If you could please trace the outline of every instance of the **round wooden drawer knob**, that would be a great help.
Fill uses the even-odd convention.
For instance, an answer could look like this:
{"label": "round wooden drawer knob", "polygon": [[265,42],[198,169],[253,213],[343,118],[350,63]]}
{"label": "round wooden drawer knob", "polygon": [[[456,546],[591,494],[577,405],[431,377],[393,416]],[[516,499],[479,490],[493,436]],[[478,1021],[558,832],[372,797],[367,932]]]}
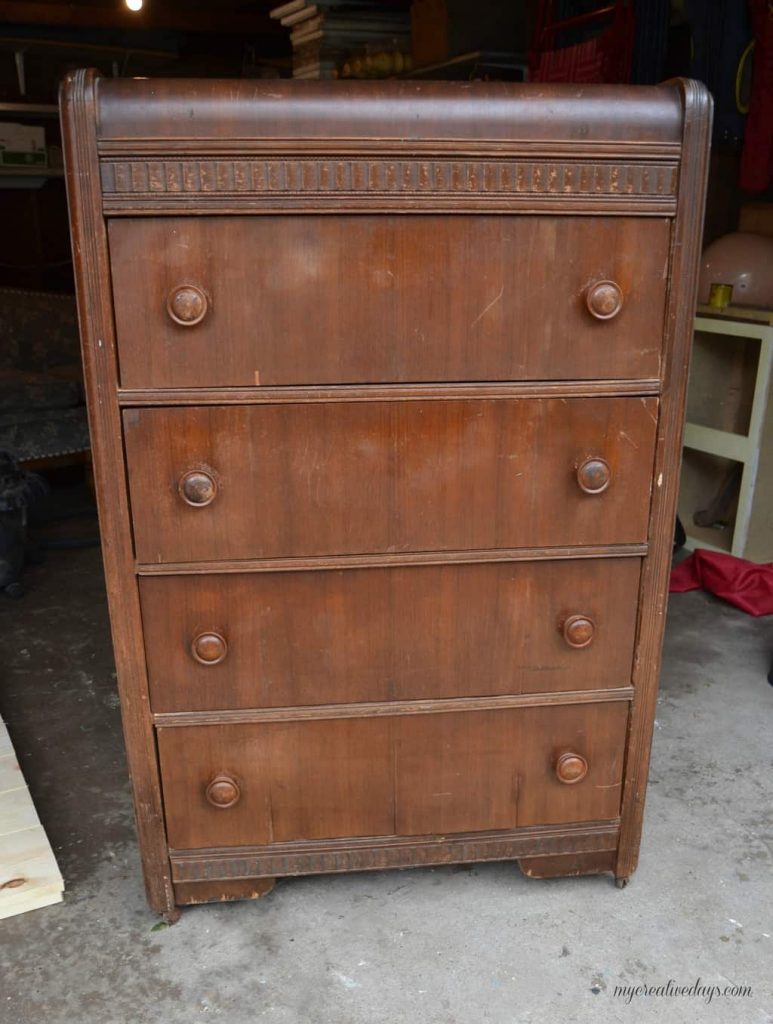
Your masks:
{"label": "round wooden drawer knob", "polygon": [[563,624],[562,630],[564,639],[568,645],[574,648],[584,648],[592,644],[595,634],[595,623],[589,618],[580,614],[575,614],[567,618]]}
{"label": "round wooden drawer knob", "polygon": [[202,507],[211,503],[217,495],[217,484],[213,476],[202,470],[195,470],[184,474],[180,479],[178,486],[179,493],[185,502],[194,507]]}
{"label": "round wooden drawer knob", "polygon": [[196,636],[191,645],[192,656],[203,665],[214,665],[223,661],[227,653],[227,643],[224,637],[215,632],[205,632]]}
{"label": "round wooden drawer knob", "polygon": [[583,780],[588,772],[588,764],[585,758],[578,754],[571,752],[565,752],[560,755],[556,763],[555,769],[556,775],[559,781],[565,784],[574,784]]}
{"label": "round wooden drawer knob", "polygon": [[600,494],[608,488],[611,481],[611,470],[609,464],[601,457],[589,457],[577,469],[577,480],[580,487],[584,492],[591,495]]}
{"label": "round wooden drawer knob", "polygon": [[232,807],[239,801],[241,794],[239,784],[230,776],[224,774],[216,776],[208,785],[205,792],[206,798],[210,804],[219,809],[226,809]]}
{"label": "round wooden drawer knob", "polygon": [[169,294],[167,301],[167,311],[172,320],[179,325],[187,327],[196,325],[202,321],[208,310],[208,302],[207,297],[203,290],[194,285],[185,285],[174,288]]}
{"label": "round wooden drawer knob", "polygon": [[586,302],[589,312],[596,318],[602,320],[609,320],[616,316],[621,310],[623,303],[623,296],[621,288],[613,281],[599,281],[590,286],[586,294]]}

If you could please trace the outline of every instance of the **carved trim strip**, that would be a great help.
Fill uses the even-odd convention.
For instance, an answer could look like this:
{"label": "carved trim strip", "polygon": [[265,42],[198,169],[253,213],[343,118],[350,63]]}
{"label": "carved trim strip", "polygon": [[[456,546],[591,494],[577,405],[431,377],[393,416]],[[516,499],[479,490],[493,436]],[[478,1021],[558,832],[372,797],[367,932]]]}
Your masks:
{"label": "carved trim strip", "polygon": [[101,172],[106,205],[121,198],[176,201],[255,197],[267,198],[375,198],[394,197],[501,200],[505,198],[539,198],[629,200],[674,200],[678,182],[678,164],[674,161],[561,160],[488,158],[340,157],[194,158],[166,158],[102,159]]}
{"label": "carved trim strip", "polygon": [[450,193],[463,194],[498,193],[564,195],[675,196],[677,183],[677,164],[668,162],[651,163],[579,162],[528,160],[444,159],[288,158],[203,160],[205,159],[103,160],[103,187],[106,194],[239,193]]}
{"label": "carved trim strip", "polygon": [[156,713],[153,717],[157,727],[182,727],[231,724],[248,724],[283,721],[324,720],[350,718],[394,717],[421,714],[486,711],[525,707],[585,704],[632,700],[634,695],[633,686],[622,686],[617,688],[454,698],[442,698],[327,705],[263,708],[247,708],[216,711],[193,711]]}
{"label": "carved trim strip", "polygon": [[614,851],[618,845],[619,819],[611,821],[558,826],[531,826],[507,832],[467,834],[437,840],[429,837],[385,837],[277,844],[270,847],[248,847],[194,851],[170,851],[173,881],[179,882],[356,871],[470,862],[513,860],[523,856]]}

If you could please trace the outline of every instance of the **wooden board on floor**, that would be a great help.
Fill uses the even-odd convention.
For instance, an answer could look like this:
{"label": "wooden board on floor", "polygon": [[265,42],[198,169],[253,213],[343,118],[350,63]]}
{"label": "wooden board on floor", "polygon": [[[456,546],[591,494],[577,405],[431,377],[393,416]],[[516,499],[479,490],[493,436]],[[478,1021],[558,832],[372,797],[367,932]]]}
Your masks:
{"label": "wooden board on floor", "polygon": [[64,882],[44,830],[40,823],[5,726],[0,720],[0,919],[61,902],[63,897]]}

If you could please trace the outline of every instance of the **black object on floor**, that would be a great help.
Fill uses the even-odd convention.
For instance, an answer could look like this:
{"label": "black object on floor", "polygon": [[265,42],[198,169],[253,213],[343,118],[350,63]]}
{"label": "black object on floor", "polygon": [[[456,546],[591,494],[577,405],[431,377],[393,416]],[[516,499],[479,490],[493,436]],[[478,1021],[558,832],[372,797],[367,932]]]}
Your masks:
{"label": "black object on floor", "polygon": [[[46,498],[31,509],[29,518],[30,534],[40,561],[45,560],[45,552],[50,550],[100,546],[99,532],[92,525],[97,513],[93,497],[82,479],[75,481],[53,473],[50,478],[50,487]],[[82,520],[91,520],[87,523],[77,522]]]}
{"label": "black object on floor", "polygon": [[686,532],[678,515],[677,514],[675,527],[674,546],[674,550],[682,548],[686,541]]}
{"label": "black object on floor", "polygon": [[41,476],[20,469],[13,457],[7,451],[0,451],[0,591],[13,598],[21,597],[24,591],[20,579],[24,564],[29,557],[27,532],[28,510],[43,500],[48,492],[48,486]]}

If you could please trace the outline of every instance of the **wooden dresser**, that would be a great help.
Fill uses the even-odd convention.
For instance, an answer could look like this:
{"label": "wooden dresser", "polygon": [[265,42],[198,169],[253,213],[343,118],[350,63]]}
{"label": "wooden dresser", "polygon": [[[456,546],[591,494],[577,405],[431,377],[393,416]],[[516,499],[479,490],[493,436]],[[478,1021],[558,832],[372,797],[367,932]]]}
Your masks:
{"label": "wooden dresser", "polygon": [[149,901],[171,918],[183,904],[259,895],[280,876],[485,860],[516,860],[528,876],[612,872],[622,885],[636,868],[658,680],[710,129],[710,101],[703,87],[685,80],[657,88],[520,86],[493,84],[110,80],[79,70],[64,84],[62,108],[80,315],[109,600],[127,746]]}

